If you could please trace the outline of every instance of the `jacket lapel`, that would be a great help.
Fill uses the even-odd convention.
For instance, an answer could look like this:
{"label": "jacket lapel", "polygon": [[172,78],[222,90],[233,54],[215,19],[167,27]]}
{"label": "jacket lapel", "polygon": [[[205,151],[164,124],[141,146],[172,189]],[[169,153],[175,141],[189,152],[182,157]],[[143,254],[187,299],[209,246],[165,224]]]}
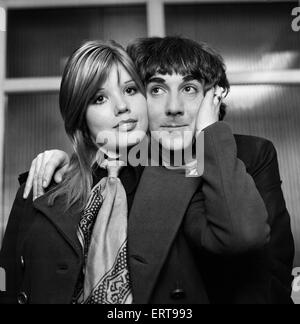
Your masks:
{"label": "jacket lapel", "polygon": [[185,178],[185,172],[171,171],[162,167],[147,167],[144,171],[139,184],[129,218],[128,237],[128,241],[130,269],[133,286],[134,303],[144,304],[148,303],[161,270],[173,242],[176,236],[190,202],[201,182],[201,178]]}
{"label": "jacket lapel", "polygon": [[80,219],[81,213],[76,212],[76,203],[72,208],[66,212],[64,211],[66,206],[64,199],[61,197],[57,198],[53,206],[49,206],[48,201],[50,195],[47,194],[39,198],[34,201],[34,207],[38,210],[51,221],[51,222],[57,229],[78,255],[80,258],[82,255],[82,249],[79,241],[77,235],[77,229]]}

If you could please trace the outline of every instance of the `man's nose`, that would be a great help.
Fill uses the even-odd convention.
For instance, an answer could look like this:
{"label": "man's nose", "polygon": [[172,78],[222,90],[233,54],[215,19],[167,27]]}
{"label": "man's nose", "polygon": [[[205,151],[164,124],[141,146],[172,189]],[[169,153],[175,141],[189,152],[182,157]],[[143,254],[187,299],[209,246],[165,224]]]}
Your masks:
{"label": "man's nose", "polygon": [[175,97],[170,98],[166,108],[166,115],[169,116],[180,116],[184,115],[184,107],[182,103],[180,101],[177,96],[173,96]]}

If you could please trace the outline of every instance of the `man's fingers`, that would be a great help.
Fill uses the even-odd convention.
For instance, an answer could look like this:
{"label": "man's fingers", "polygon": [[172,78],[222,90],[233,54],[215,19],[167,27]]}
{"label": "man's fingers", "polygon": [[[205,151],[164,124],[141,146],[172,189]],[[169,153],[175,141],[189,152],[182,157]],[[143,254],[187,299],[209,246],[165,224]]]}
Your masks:
{"label": "man's fingers", "polygon": [[35,169],[36,165],[36,159],[34,159],[31,165],[31,166],[28,177],[26,183],[23,195],[24,200],[25,199],[27,199],[30,193],[33,186],[33,182]]}
{"label": "man's fingers", "polygon": [[[198,114],[196,124],[196,134],[197,134],[207,127],[213,124],[219,120],[219,117],[221,102],[220,98],[222,98],[222,90],[218,90],[217,88],[213,87],[207,91],[205,96],[201,104]],[[218,96],[220,95],[221,97]]]}
{"label": "man's fingers", "polygon": [[206,94],[201,104],[200,110],[205,111],[211,111],[212,108],[216,107],[217,103],[217,100],[215,96],[216,88],[214,87],[212,88],[206,92]]}
{"label": "man's fingers", "polygon": [[213,101],[215,93],[215,88],[210,88],[212,89],[208,90],[206,94],[204,99],[207,104],[211,104]]}
{"label": "man's fingers", "polygon": [[214,94],[214,104],[217,108],[222,100],[223,88],[222,88],[218,86],[216,86]]}

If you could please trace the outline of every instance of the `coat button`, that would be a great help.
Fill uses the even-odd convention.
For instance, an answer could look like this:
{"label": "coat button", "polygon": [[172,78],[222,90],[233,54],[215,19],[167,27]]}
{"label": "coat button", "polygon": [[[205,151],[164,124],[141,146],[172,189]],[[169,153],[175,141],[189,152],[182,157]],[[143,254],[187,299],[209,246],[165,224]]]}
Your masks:
{"label": "coat button", "polygon": [[25,267],[25,261],[23,256],[21,256],[20,261],[21,267],[24,271]]}
{"label": "coat button", "polygon": [[185,298],[186,294],[184,290],[180,288],[178,288],[174,290],[171,293],[171,298],[177,300]]}
{"label": "coat button", "polygon": [[28,303],[28,298],[25,292],[21,292],[21,294],[20,292],[17,298],[18,302],[18,304],[23,305]]}

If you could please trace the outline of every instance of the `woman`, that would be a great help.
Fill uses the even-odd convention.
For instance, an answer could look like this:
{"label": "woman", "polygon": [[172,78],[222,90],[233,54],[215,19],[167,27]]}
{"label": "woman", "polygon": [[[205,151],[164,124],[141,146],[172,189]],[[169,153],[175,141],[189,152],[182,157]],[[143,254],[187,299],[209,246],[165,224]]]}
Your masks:
{"label": "woman", "polygon": [[[119,45],[113,42],[105,44],[99,41],[94,41],[85,44],[73,53],[64,69],[60,92],[60,108],[66,131],[73,145],[74,151],[67,174],[61,184],[52,188],[46,195],[32,203],[20,200],[22,188],[18,194],[12,210],[1,254],[0,265],[6,270],[7,280],[7,291],[3,302],[38,303],[132,303],[132,294],[127,262],[127,200],[124,188],[118,177],[119,172],[126,157],[120,154],[128,147],[132,147],[145,136],[148,126],[146,100],[143,86],[128,55]],[[30,237],[20,251],[16,251],[15,247],[26,237]],[[105,147],[105,154],[99,151],[105,141],[104,135],[109,135],[109,142]],[[107,169],[108,176],[98,181],[99,174]],[[67,260],[76,267],[71,270],[62,260]],[[34,276],[34,280],[26,281],[24,276]],[[79,260],[74,258],[74,253],[80,256]],[[22,282],[29,282],[23,287]],[[58,231],[53,229],[53,223]],[[103,171],[99,170],[99,164]]]}

